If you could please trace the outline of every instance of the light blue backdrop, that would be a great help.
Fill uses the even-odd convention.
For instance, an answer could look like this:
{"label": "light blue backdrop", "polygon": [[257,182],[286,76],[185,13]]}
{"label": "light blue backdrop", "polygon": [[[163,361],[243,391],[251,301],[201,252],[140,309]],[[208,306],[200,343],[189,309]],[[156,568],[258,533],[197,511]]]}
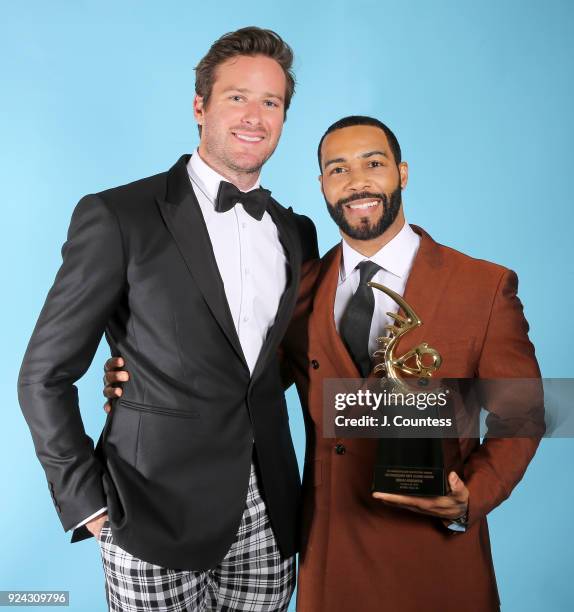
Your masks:
{"label": "light blue backdrop", "polygon": [[[410,183],[404,196],[407,218],[425,227],[434,238],[473,255],[503,263],[519,272],[521,295],[545,377],[571,377],[572,313],[574,302],[571,248],[574,213],[572,209],[574,45],[574,4],[567,1],[388,1],[244,2],[36,1],[3,4],[0,31],[1,96],[0,107],[3,272],[1,381],[4,400],[0,438],[1,502],[0,589],[70,589],[72,611],[104,611],[103,576],[96,544],[93,539],[71,546],[61,529],[15,395],[17,372],[31,331],[60,261],[60,249],[74,205],[82,195],[168,169],[181,153],[192,150],[198,138],[192,116],[193,68],[213,40],[226,31],[253,24],[276,29],[295,49],[298,88],[281,143],[262,177],[278,199],[313,217],[318,227],[322,253],[339,239],[318,190],[315,148],[324,129],[343,114],[374,114],[394,128],[410,166]],[[574,589],[571,577],[574,441],[545,439],[522,484],[490,518],[493,552],[504,611],[572,610]],[[79,385],[87,431],[96,438],[102,426],[101,368],[108,349],[101,346],[91,370]],[[289,403],[294,436],[300,457],[305,439],[296,396],[291,390]]]}

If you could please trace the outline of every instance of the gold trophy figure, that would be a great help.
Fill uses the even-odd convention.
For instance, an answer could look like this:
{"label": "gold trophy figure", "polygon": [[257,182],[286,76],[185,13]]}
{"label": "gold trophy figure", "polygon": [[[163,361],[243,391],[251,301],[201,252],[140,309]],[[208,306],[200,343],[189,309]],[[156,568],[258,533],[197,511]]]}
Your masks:
{"label": "gold trophy figure", "polygon": [[[398,358],[394,353],[398,341],[410,331],[421,326],[422,322],[412,307],[398,294],[392,290],[380,284],[369,281],[368,285],[385,293],[398,304],[406,316],[389,312],[385,313],[394,320],[394,324],[384,327],[390,334],[377,338],[378,343],[384,348],[378,350],[374,353],[375,357],[383,356],[383,362],[377,365],[374,370],[375,373],[384,372],[389,380],[402,389],[410,388],[405,383],[403,378],[399,376],[399,372],[420,378],[430,378],[442,363],[442,356],[433,348],[428,346],[428,343],[424,342],[411,349]],[[427,355],[432,358],[432,364],[424,364],[423,359]],[[407,364],[414,359],[415,364],[411,367]]]}

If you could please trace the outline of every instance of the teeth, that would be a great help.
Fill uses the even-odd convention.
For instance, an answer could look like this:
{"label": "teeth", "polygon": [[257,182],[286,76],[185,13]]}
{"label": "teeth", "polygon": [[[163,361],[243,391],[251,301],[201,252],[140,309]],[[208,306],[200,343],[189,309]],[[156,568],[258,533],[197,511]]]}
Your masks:
{"label": "teeth", "polygon": [[369,202],[362,204],[351,204],[347,205],[349,208],[354,209],[366,209],[375,206],[379,204],[379,201],[371,201],[373,202]]}
{"label": "teeth", "polygon": [[250,137],[245,135],[239,134],[234,134],[240,139],[249,142],[258,142],[264,139],[262,138],[264,137]]}

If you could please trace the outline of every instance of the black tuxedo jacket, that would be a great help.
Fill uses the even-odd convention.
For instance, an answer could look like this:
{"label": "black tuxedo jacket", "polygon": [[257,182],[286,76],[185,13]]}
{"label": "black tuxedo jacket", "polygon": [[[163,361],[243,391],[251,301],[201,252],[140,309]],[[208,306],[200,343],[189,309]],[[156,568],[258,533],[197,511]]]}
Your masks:
{"label": "black tuxedo jacket", "polygon": [[[106,504],[115,543],[139,558],[169,568],[204,570],[215,567],[226,554],[235,537],[244,507],[254,445],[269,514],[282,554],[291,556],[296,549],[300,486],[276,351],[291,317],[296,298],[302,262],[318,256],[315,230],[311,221],[271,201],[268,211],[275,223],[289,262],[288,285],[251,377],[231,316],[205,223],[188,178],[185,155],[167,172],[83,198],[75,208],[62,254],[63,261],[38,320],[23,361],[18,382],[19,399],[64,529],[68,530]],[[125,357],[131,376],[121,399],[115,400],[95,450],[83,428],[75,383],[88,369],[104,331],[112,353]],[[87,528],[76,529],[72,542],[89,537]]]}

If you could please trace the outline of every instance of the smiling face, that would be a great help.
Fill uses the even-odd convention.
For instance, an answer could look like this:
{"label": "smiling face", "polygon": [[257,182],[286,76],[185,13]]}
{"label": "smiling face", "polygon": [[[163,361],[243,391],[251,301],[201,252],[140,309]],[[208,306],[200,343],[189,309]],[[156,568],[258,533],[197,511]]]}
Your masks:
{"label": "smiling face", "polygon": [[250,187],[255,181],[262,166],[275,150],[283,127],[285,108],[286,77],[279,63],[268,56],[236,56],[217,66],[216,75],[208,105],[204,105],[202,96],[196,96],[194,100],[194,115],[201,128],[200,155],[210,166],[241,188]]}
{"label": "smiling face", "polygon": [[397,166],[385,132],[380,128],[369,125],[355,125],[333,131],[326,136],[321,147],[321,165],[322,173],[319,179],[330,213],[348,242],[363,241],[375,241],[382,237],[384,244],[397,234],[404,223],[401,201],[401,191],[406,185],[408,178],[408,166],[403,161]]}

